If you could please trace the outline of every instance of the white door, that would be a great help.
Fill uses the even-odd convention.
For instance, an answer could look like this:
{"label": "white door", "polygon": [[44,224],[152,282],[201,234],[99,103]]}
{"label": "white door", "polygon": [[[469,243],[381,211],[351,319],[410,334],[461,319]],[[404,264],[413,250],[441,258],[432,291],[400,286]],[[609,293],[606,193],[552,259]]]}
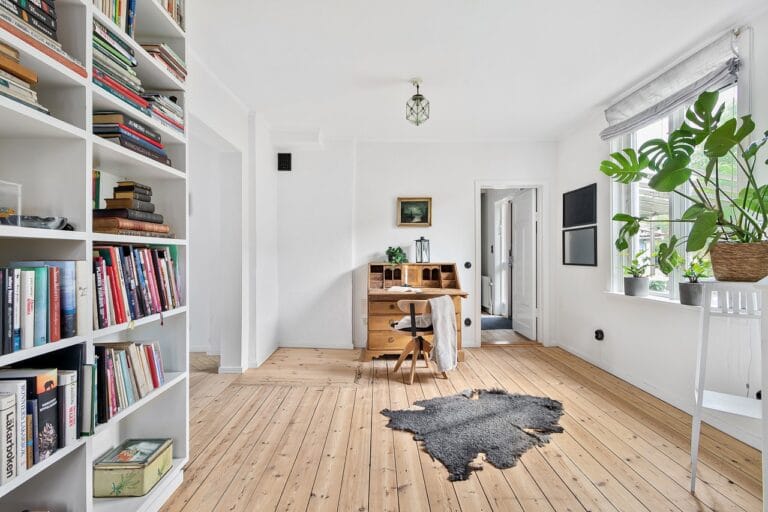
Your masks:
{"label": "white door", "polygon": [[512,247],[510,264],[512,268],[512,317],[513,329],[522,335],[532,340],[537,340],[537,317],[536,310],[537,298],[536,294],[537,272],[536,263],[537,259],[536,206],[536,189],[531,189],[523,191],[512,200]]}

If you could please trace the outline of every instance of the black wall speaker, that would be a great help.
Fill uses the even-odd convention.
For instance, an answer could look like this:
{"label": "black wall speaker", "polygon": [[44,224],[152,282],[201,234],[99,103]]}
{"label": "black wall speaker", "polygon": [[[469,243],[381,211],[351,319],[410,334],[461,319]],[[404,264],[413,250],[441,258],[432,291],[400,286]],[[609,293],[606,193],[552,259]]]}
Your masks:
{"label": "black wall speaker", "polygon": [[292,153],[278,153],[278,171],[292,171],[291,167]]}

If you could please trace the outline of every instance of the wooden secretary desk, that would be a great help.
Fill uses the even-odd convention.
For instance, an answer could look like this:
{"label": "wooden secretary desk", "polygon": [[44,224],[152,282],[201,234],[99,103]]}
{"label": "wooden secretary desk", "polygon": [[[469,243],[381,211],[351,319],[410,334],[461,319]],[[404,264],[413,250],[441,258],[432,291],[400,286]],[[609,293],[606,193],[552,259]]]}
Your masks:
{"label": "wooden secretary desk", "polygon": [[[397,306],[397,301],[404,299],[428,299],[443,295],[452,296],[456,315],[458,357],[460,361],[464,359],[462,348],[461,300],[469,295],[461,289],[455,263],[406,263],[402,264],[380,263],[370,263],[368,273],[368,306],[367,345],[361,356],[362,360],[367,360],[387,354],[399,355],[410,339],[410,334],[396,332],[391,329],[390,323],[401,319],[404,315]],[[420,289],[420,292],[402,291],[390,291],[389,287],[406,285]]]}

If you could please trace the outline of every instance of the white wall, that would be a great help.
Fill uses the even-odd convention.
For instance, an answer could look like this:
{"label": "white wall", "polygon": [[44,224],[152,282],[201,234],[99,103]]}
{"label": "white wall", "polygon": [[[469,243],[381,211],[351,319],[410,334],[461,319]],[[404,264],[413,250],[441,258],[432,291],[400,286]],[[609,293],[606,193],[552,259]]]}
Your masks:
{"label": "white wall", "polygon": [[[608,154],[608,147],[596,135],[605,125],[601,108],[595,108],[577,127],[559,143],[555,196],[596,181],[598,185],[598,267],[564,267],[560,263],[561,241],[559,229],[553,232],[553,276],[555,302],[554,313],[556,342],[564,348],[684,410],[692,412],[696,348],[698,337],[698,310],[677,305],[614,295],[605,292],[610,286],[610,260],[612,252],[610,229],[610,181],[598,172],[599,163]],[[710,386],[723,391],[745,394],[747,381],[753,394],[760,386],[758,362],[759,347],[757,332],[735,322],[728,325],[722,323],[714,325],[708,380]],[[754,29],[754,49],[751,74],[752,113],[762,132],[768,125],[768,14],[750,22]],[[759,421],[711,413],[708,418],[712,424],[755,446],[760,442]],[[596,328],[605,329],[606,339],[601,342],[594,341],[593,333]],[[561,218],[561,201],[556,201],[556,218]]]}
{"label": "white wall", "polygon": [[292,172],[278,172],[278,243],[280,287],[279,338],[281,346],[302,347],[352,348],[352,281],[354,237],[355,200],[354,145],[352,141],[327,141],[321,150],[294,151],[292,159]]}

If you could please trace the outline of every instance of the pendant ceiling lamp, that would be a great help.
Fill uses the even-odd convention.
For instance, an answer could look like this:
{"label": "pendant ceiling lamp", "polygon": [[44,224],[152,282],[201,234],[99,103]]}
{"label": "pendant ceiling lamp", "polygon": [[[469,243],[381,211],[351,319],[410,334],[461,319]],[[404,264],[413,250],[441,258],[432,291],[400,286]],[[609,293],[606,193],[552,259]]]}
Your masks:
{"label": "pendant ceiling lamp", "polygon": [[430,111],[430,103],[419,91],[421,80],[419,79],[414,79],[410,82],[416,87],[416,93],[406,102],[406,119],[414,125],[419,126],[429,119]]}

